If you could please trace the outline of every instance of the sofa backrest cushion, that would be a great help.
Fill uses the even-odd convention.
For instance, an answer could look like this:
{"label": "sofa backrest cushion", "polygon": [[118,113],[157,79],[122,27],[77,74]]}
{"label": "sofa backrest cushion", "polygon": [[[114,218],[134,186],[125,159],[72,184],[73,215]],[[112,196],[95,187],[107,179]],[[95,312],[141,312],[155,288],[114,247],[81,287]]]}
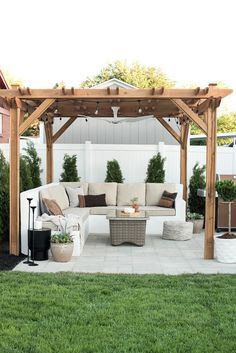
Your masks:
{"label": "sofa backrest cushion", "polygon": [[59,183],[65,187],[77,188],[82,187],[84,192],[84,195],[87,195],[88,193],[88,185],[90,185],[86,182],[61,182]]}
{"label": "sofa backrest cushion", "polygon": [[117,193],[117,183],[89,183],[88,194],[91,195],[96,195],[105,194],[106,196],[106,204],[109,206],[114,206],[116,205]]}
{"label": "sofa backrest cushion", "polygon": [[52,200],[55,200],[60,207],[62,211],[65,209],[67,209],[69,206],[69,200],[64,187],[63,185],[54,185],[56,186],[51,186],[40,191],[40,200],[42,200],[44,198]]}
{"label": "sofa backrest cushion", "polygon": [[119,183],[118,185],[117,196],[117,206],[125,206],[130,205],[132,204],[131,200],[135,197],[137,197],[139,201],[137,201],[139,205],[144,206],[145,204],[145,183],[127,183],[123,184]]}
{"label": "sofa backrest cushion", "polygon": [[166,191],[172,193],[178,191],[175,183],[147,183],[146,186],[146,205],[149,206],[157,206],[159,203],[161,199],[163,192]]}

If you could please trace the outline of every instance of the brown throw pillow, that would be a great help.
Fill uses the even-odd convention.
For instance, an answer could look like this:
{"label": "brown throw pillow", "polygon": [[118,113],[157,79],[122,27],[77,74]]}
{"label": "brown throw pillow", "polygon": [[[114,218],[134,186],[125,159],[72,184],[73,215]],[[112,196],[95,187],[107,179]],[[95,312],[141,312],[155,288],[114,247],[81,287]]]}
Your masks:
{"label": "brown throw pillow", "polygon": [[168,208],[172,208],[174,207],[174,203],[177,196],[177,193],[169,193],[168,191],[164,191],[160,200],[158,204],[158,206]]}
{"label": "brown throw pillow", "polygon": [[44,198],[42,200],[46,208],[48,214],[51,215],[63,215],[62,211],[60,207],[56,201],[54,200],[52,200]]}
{"label": "brown throw pillow", "polygon": [[86,207],[94,207],[103,206],[107,206],[105,198],[107,196],[104,194],[101,194],[97,195],[86,195],[84,196],[85,200],[85,203]]}
{"label": "brown throw pillow", "polygon": [[79,201],[79,207],[81,208],[86,207],[85,202],[85,196],[83,195],[78,195]]}

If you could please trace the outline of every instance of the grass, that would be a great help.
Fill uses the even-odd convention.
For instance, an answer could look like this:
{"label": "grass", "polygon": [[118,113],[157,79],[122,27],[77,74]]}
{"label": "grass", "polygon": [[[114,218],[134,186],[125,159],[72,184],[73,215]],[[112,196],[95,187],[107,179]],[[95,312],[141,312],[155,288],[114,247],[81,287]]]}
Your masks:
{"label": "grass", "polygon": [[32,274],[12,272],[1,272],[0,280],[0,353],[52,353],[70,353],[74,352],[89,353],[97,352],[120,353],[126,352],[197,353],[204,352],[211,353],[226,353],[235,352],[236,332],[236,276],[230,275],[194,275],[172,276],[150,275],[99,275],[62,273],[56,274]]}

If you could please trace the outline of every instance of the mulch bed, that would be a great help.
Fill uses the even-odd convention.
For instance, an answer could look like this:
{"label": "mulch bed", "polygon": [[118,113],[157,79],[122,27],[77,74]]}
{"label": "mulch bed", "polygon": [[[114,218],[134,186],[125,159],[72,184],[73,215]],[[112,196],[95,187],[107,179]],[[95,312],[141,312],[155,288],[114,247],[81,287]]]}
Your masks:
{"label": "mulch bed", "polygon": [[25,258],[25,255],[16,256],[12,255],[9,255],[9,245],[8,241],[3,240],[1,241],[0,242],[0,271],[8,271],[12,270],[15,266]]}

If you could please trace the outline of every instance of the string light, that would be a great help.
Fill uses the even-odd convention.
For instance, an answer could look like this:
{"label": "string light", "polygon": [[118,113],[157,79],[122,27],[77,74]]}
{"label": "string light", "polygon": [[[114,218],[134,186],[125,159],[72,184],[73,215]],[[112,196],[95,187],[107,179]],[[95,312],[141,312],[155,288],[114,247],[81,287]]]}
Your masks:
{"label": "string light", "polygon": [[98,110],[99,102],[95,103],[97,104],[96,107],[95,113],[93,114],[98,115]]}
{"label": "string light", "polygon": [[142,109],[140,103],[142,101],[138,100],[139,106],[138,113],[142,114],[140,113],[142,113]]}

